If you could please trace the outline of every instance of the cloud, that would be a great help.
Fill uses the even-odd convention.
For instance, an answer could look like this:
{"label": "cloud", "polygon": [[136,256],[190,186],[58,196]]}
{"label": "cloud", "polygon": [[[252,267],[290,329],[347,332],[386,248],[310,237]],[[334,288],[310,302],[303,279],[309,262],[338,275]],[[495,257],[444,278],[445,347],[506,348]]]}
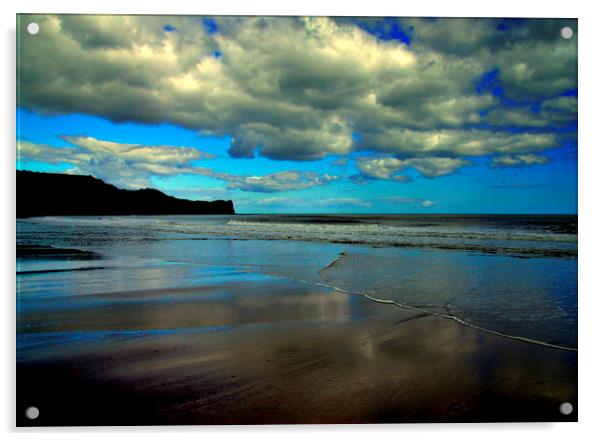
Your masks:
{"label": "cloud", "polygon": [[447,175],[453,173],[462,167],[472,164],[468,161],[460,158],[440,157],[420,157],[401,160],[393,157],[378,158],[366,157],[360,157],[356,159],[356,164],[362,176],[374,179],[393,180],[403,182],[409,180],[408,176],[397,174],[407,168],[414,168],[424,176],[431,178]]}
{"label": "cloud", "polygon": [[317,186],[326,185],[339,178],[333,175],[325,174],[321,175],[314,172],[284,171],[261,176],[242,176],[220,173],[216,173],[211,176],[228,181],[228,188],[241,190],[267,193],[284,191],[305,189]]}
{"label": "cloud", "polygon": [[338,167],[343,167],[347,165],[349,161],[349,158],[347,157],[341,157],[331,162],[330,165]]}
{"label": "cloud", "polygon": [[294,204],[295,201],[299,201],[303,199],[295,199],[287,197],[268,197],[258,200],[247,200],[246,202],[247,204],[262,205],[270,206],[273,205],[289,205]]}
{"label": "cloud", "polygon": [[213,154],[191,147],[156,145],[147,145],[120,143],[102,140],[87,136],[62,136],[63,139],[71,144],[98,155],[107,155],[121,158],[127,161],[150,162],[157,164],[172,165],[176,165],[202,159],[211,159],[215,157]]}
{"label": "cloud", "polygon": [[299,160],[306,160],[319,159],[325,155],[320,146],[329,146],[329,153],[336,154],[345,154],[350,152],[352,147],[351,128],[347,122],[337,117],[329,117],[316,128],[304,128],[306,129],[276,127],[268,124],[244,124],[237,129],[237,134],[233,139],[230,155],[234,157],[254,157],[256,150],[260,150],[262,155],[275,159],[286,159],[293,158]]}
{"label": "cloud", "polygon": [[69,164],[74,166],[69,172],[79,174],[90,174],[120,187],[135,188],[150,186],[149,175],[167,176],[188,173],[192,172],[191,163],[201,159],[212,159],[214,155],[192,147],[159,145],[147,145],[119,143],[81,136],[63,136],[64,140],[70,143],[71,147],[56,147],[24,141],[19,141],[19,160],[25,159],[45,162],[52,164]]}
{"label": "cloud", "polygon": [[413,167],[425,176],[431,178],[451,174],[460,168],[471,164],[469,161],[457,158],[435,157],[427,157],[425,158],[414,158],[403,161],[405,166]]}
{"label": "cloud", "polygon": [[507,155],[500,156],[492,158],[491,165],[493,167],[521,167],[535,165],[543,165],[549,163],[549,158],[544,156],[540,156],[533,154],[528,154],[524,155],[513,155],[515,156]]}
{"label": "cloud", "polygon": [[[102,116],[117,122],[170,123],[207,134],[231,137],[230,156],[247,158],[259,155],[278,160],[315,160],[330,155],[346,155],[360,150],[407,158],[429,155],[450,157],[529,154],[563,145],[553,129],[570,126],[576,118],[576,97],[561,96],[567,90],[576,89],[577,21],[556,19],[513,21],[494,19],[399,19],[391,28],[412,30],[410,46],[398,40],[378,38],[352,21],[357,19],[314,17],[216,17],[208,28],[201,17],[40,15],[30,17],[40,24],[40,33],[33,39],[25,32],[26,20],[20,20],[18,70],[19,105],[43,114],[80,113]],[[485,73],[494,71],[504,96],[476,87]],[[572,26],[576,35],[568,41],[558,37],[558,29],[566,25]],[[535,104],[541,107],[539,114],[529,110]],[[167,25],[174,32],[164,32]]]}
{"label": "cloud", "polygon": [[387,180],[397,178],[397,180],[403,179],[403,176],[393,175],[402,168],[403,161],[395,158],[378,158],[374,159],[368,158],[356,158],[356,164],[358,169],[363,176],[375,179],[380,179]]}
{"label": "cloud", "polygon": [[381,201],[398,204],[416,204],[423,208],[428,208],[436,204],[431,200],[418,198],[406,197],[402,197],[392,196],[388,197],[380,198]]}
{"label": "cloud", "polygon": [[404,130],[396,128],[391,129],[365,135],[361,141],[367,145],[372,145],[374,149],[382,152],[412,154],[444,154],[468,156],[481,156],[496,153],[523,153],[548,149],[552,148],[557,145],[557,138],[555,134],[547,133],[510,133],[502,131],[486,130],[452,130],[422,131]]}
{"label": "cloud", "polygon": [[[576,86],[577,52],[577,21],[572,19],[533,20],[521,19],[508,20],[502,19],[443,19],[433,20],[417,18],[399,19],[408,26],[413,26],[416,30],[413,44],[448,57],[479,58],[486,64],[499,70],[501,83],[509,97],[516,99],[540,99],[560,94],[566,90]],[[560,38],[559,31],[566,26],[570,26],[575,32],[575,37],[568,40]]]}
{"label": "cloud", "polygon": [[499,108],[492,111],[487,115],[486,119],[489,124],[496,126],[515,126],[527,128],[548,128],[561,127],[577,122],[577,98],[574,96],[563,96],[543,101],[536,106],[526,107]]}
{"label": "cloud", "polygon": [[89,174],[117,186],[127,188],[139,188],[152,186],[150,176],[165,177],[183,175],[198,175],[225,181],[228,189],[265,193],[303,189],[328,184],[336,180],[337,176],[306,171],[284,171],[258,176],[239,175],[217,171],[211,168],[196,166],[195,162],[202,159],[212,159],[214,155],[192,147],[159,145],[157,146],[120,143],[79,136],[62,136],[72,145],[68,147],[59,147],[22,141],[18,142],[19,161],[28,160],[40,161],[52,164],[69,164],[73,166],[68,173],[79,174]]}
{"label": "cloud", "polygon": [[263,206],[274,206],[297,207],[317,207],[331,207],[335,206],[348,207],[362,207],[366,208],[374,206],[372,201],[356,198],[325,198],[317,199],[281,197],[271,197],[258,200],[249,200],[245,202],[248,204]]}

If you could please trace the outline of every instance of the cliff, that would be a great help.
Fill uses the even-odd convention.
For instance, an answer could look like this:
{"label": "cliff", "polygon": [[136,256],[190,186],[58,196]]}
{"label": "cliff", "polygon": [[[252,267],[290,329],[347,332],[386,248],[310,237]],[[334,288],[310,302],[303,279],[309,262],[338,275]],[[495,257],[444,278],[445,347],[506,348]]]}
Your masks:
{"label": "cliff", "polygon": [[155,189],[127,190],[121,189],[90,176],[59,174],[24,171],[17,171],[17,217],[77,215],[165,215],[188,214],[194,215],[209,214],[235,214],[232,201],[219,200],[210,202],[185,200],[169,196]]}

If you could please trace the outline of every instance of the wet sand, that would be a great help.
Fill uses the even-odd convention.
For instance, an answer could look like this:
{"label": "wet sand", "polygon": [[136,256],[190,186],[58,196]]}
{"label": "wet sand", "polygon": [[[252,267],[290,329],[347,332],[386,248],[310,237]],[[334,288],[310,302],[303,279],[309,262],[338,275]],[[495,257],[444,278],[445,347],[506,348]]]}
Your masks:
{"label": "wet sand", "polygon": [[[67,298],[20,299],[22,310],[18,319],[17,422],[19,426],[40,425],[260,424],[533,421],[577,421],[577,353],[535,345],[490,334],[444,319],[307,284],[279,279],[267,279],[175,290],[152,290],[76,296]],[[34,421],[25,420],[24,410],[31,405],[40,408],[40,417]],[[569,417],[559,413],[559,405],[568,400],[576,409]]]}

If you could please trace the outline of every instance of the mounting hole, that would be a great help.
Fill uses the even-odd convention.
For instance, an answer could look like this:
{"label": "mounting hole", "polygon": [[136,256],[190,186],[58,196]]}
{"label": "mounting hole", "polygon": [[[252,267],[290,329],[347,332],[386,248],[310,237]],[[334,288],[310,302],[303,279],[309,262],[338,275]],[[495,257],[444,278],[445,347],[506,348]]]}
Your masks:
{"label": "mounting hole", "polygon": [[559,410],[563,415],[570,415],[573,411],[573,405],[569,402],[565,402],[560,405]]}
{"label": "mounting hole", "polygon": [[33,407],[28,407],[25,411],[25,415],[28,419],[33,420],[37,419],[39,415],[39,410],[37,407],[31,406]]}
{"label": "mounting hole", "polygon": [[27,29],[28,33],[32,35],[36,35],[39,31],[40,28],[38,24],[34,22],[32,22],[27,25]]}
{"label": "mounting hole", "polygon": [[572,28],[568,27],[563,27],[560,32],[561,36],[565,39],[569,39],[573,36],[573,32]]}

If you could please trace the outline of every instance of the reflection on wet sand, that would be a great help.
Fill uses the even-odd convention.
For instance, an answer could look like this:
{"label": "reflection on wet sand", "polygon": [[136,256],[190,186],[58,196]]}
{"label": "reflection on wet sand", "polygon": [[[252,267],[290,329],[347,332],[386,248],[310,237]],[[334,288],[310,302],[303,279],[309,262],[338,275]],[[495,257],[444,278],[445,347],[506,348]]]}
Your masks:
{"label": "reflection on wet sand", "polygon": [[[576,353],[519,342],[471,329],[448,320],[373,302],[359,296],[349,295],[302,283],[266,278],[222,285],[74,296],[67,298],[40,298],[23,301],[19,323],[23,344],[19,351],[18,374],[19,405],[36,403],[42,410],[37,424],[121,424],[328,423],[430,421],[532,421],[576,419],[576,413],[566,418],[559,414],[558,405],[564,401],[576,402]],[[79,334],[83,339],[68,339]]]}
{"label": "reflection on wet sand", "polygon": [[255,282],[250,281],[213,286],[120,292],[44,299],[22,299],[19,326],[21,333],[107,330],[120,331],[182,329],[237,326],[253,324],[266,324],[299,320],[330,321],[351,319],[349,296],[340,296],[325,288],[309,287],[287,281],[270,280]]}

